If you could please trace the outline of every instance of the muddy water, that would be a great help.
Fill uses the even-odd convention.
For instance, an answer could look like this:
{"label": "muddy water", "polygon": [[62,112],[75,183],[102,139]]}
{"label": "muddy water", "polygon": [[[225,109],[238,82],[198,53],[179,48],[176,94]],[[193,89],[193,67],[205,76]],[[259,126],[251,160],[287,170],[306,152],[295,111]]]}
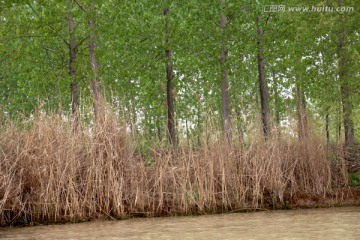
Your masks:
{"label": "muddy water", "polygon": [[158,218],[148,219],[134,219],[122,221],[101,221],[86,223],[48,226],[42,226],[23,228],[14,228],[0,229],[0,239],[27,239],[36,240],[49,239],[53,240],[57,239],[61,240],[80,239],[88,240],[93,239],[102,239],[106,240],[119,239],[204,239],[244,239],[248,240],[253,239],[309,239],[360,239],[360,207],[345,207],[343,208],[315,209],[303,210],[281,211],[271,211],[252,213],[244,213],[187,217]]}

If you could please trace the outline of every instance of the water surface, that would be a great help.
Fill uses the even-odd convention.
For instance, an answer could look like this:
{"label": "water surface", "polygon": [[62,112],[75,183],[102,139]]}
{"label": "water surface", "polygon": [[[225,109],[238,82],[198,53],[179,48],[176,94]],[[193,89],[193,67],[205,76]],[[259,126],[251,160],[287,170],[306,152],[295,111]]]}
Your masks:
{"label": "water surface", "polygon": [[199,240],[220,239],[264,239],[268,240],[275,239],[345,239],[349,240],[354,239],[360,239],[360,207],[345,207],[341,208],[315,209],[283,211],[270,211],[251,213],[243,213],[186,217],[178,217],[143,219],[134,219],[119,221],[98,221],[86,223],[45,226],[40,226],[21,228],[12,228],[0,229],[0,239],[16,239],[41,240],[46,239],[57,240],[75,240],[80,239],[93,240],[148,239],[195,239]]}

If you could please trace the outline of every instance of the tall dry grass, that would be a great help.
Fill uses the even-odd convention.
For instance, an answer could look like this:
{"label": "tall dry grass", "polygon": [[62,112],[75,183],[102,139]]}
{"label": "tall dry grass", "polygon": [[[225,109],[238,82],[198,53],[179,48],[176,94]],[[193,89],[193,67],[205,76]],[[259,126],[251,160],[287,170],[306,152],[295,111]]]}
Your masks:
{"label": "tall dry grass", "polygon": [[259,137],[246,147],[228,146],[218,139],[210,141],[200,149],[190,147],[164,148],[154,148],[149,145],[149,155],[135,150],[136,145],[127,134],[125,130],[112,115],[107,116],[100,128],[92,129],[88,126],[83,126],[81,131],[74,134],[69,124],[56,115],[44,115],[38,114],[28,128],[20,128],[7,123],[0,131],[0,225],[37,223],[39,222],[77,221],[100,218],[124,218],[130,216],[153,216],[228,211],[247,208],[260,208],[269,204],[269,199],[275,203],[282,203],[284,195],[299,191],[311,194],[324,194],[334,182],[335,177],[331,162],[327,158],[326,147],[321,140],[313,137],[301,142],[289,137],[278,137],[266,142]]}

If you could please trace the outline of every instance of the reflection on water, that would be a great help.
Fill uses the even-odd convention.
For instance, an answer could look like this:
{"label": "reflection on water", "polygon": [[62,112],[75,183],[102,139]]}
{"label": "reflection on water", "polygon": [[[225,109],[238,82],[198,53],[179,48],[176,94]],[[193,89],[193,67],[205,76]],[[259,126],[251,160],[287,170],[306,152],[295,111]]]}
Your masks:
{"label": "reflection on water", "polygon": [[324,239],[360,239],[360,207],[345,207],[343,208],[316,209],[285,211],[271,211],[252,213],[245,213],[187,217],[158,218],[146,219],[134,219],[122,221],[102,221],[86,223],[46,226],[41,226],[22,228],[14,228],[0,229],[0,239],[29,239],[33,240],[52,239],[66,240],[67,239],[102,239],[106,240],[117,239],[208,239]]}

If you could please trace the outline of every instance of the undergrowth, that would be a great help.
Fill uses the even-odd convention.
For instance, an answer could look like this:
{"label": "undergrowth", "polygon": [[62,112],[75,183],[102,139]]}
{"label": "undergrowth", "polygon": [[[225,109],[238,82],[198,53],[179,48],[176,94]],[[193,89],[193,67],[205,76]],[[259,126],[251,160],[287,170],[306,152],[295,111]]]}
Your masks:
{"label": "undergrowth", "polygon": [[265,141],[260,137],[255,137],[246,147],[235,144],[229,146],[217,137],[198,148],[184,145],[175,147],[163,146],[138,146],[113,115],[107,116],[102,124],[95,128],[84,124],[79,132],[74,133],[70,125],[57,115],[39,115],[26,127],[19,127],[7,122],[0,131],[0,225],[27,224],[34,222],[56,222],[103,218],[125,218],[131,216],[151,216],[208,213],[241,209],[253,209],[265,207],[268,197],[273,202],[283,203],[284,194],[291,194],[299,191],[311,194],[322,195],[333,186],[339,186],[346,183],[341,167],[334,167],[334,162],[327,160],[327,149],[322,140],[313,135],[303,141],[284,135]]}

